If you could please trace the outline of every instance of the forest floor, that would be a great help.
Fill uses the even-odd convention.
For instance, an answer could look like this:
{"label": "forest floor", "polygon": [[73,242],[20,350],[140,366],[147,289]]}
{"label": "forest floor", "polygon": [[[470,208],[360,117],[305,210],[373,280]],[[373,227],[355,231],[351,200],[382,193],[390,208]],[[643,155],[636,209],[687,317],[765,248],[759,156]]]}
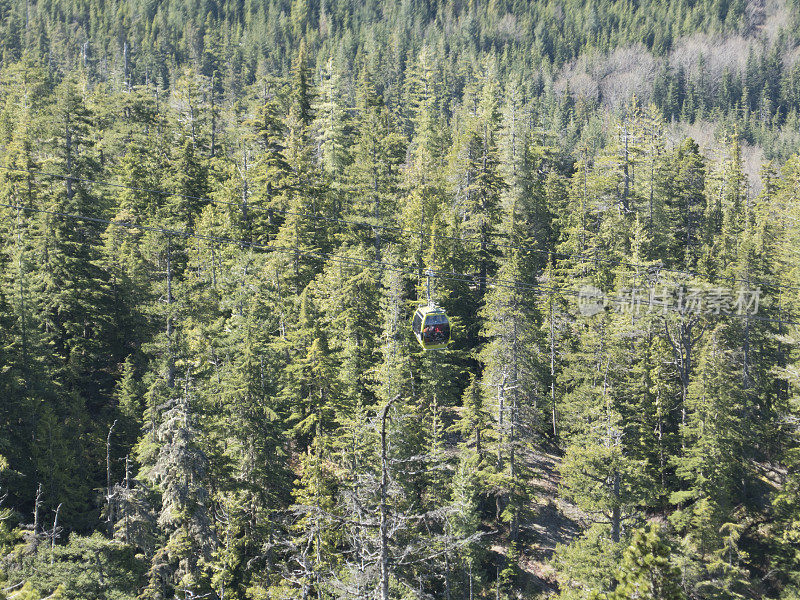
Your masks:
{"label": "forest floor", "polygon": [[[578,508],[558,496],[560,456],[552,450],[536,451],[533,457],[534,471],[531,483],[536,504],[532,508],[533,518],[526,526],[522,536],[526,541],[520,548],[519,566],[524,574],[520,591],[524,599],[547,598],[558,592],[556,573],[550,562],[557,545],[567,543],[580,533],[581,528],[579,524],[584,516]],[[505,555],[509,549],[505,546],[495,545],[491,550]]]}

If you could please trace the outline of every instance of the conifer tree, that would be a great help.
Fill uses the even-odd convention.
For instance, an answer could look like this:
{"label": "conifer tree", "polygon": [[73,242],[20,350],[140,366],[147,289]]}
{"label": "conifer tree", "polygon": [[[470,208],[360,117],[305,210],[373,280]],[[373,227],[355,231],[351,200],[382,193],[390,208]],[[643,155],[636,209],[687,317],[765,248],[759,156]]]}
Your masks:
{"label": "conifer tree", "polygon": [[176,230],[190,230],[194,228],[194,222],[203,206],[207,203],[207,198],[209,191],[207,177],[207,168],[202,159],[198,154],[198,149],[195,143],[190,139],[185,138],[180,140],[175,150],[174,163],[167,185],[174,194],[167,198],[160,211],[166,224]]}
{"label": "conifer tree", "polygon": [[325,63],[321,85],[317,119],[320,127],[322,164],[327,174],[332,178],[334,185],[343,183],[346,169],[352,162],[353,125],[348,105],[352,100],[347,88],[347,81],[343,73],[344,67],[333,53]]}
{"label": "conifer tree", "polygon": [[[355,201],[348,202],[347,213],[374,225],[373,235],[376,254],[380,259],[381,238],[392,232],[383,229],[384,223],[396,213],[396,196],[399,179],[399,166],[405,154],[403,139],[395,131],[388,112],[381,97],[376,94],[369,71],[362,75],[357,94],[357,131],[353,146],[353,161],[349,170],[351,182],[350,189]],[[369,229],[359,228],[350,234],[361,241],[369,235]]]}
{"label": "conifer tree", "polygon": [[742,552],[738,547],[738,511],[734,498],[741,498],[752,476],[745,461],[743,426],[744,393],[736,375],[739,353],[730,350],[728,336],[733,333],[730,327],[720,323],[711,333],[702,354],[697,376],[690,389],[687,421],[682,431],[686,452],[674,459],[677,475],[684,482],[683,489],[672,494],[671,499],[679,508],[670,518],[680,532],[685,534],[684,543],[693,545],[700,557],[709,561],[708,579],[701,576],[695,585],[711,594],[729,594],[734,597],[743,592],[744,572],[741,566]]}
{"label": "conifer tree", "polygon": [[[536,319],[521,297],[521,291],[504,284],[489,291],[484,314],[486,319],[485,335],[489,340],[481,355],[484,366],[482,383],[486,388],[483,392],[492,397],[496,445],[494,452],[496,463],[496,474],[487,482],[495,497],[497,510],[496,515],[509,523],[512,541],[516,539],[521,509],[526,503],[527,495],[525,482],[528,472],[526,448],[530,446],[541,427],[541,407],[537,399],[542,395],[537,351],[540,344]],[[504,281],[525,281],[517,250],[509,250],[498,273]]]}
{"label": "conifer tree", "polygon": [[489,68],[479,94],[480,100],[477,106],[467,108],[465,129],[456,141],[451,159],[455,214],[454,218],[462,223],[460,227],[464,234],[476,240],[473,252],[474,263],[479,279],[479,294],[484,293],[486,277],[493,272],[494,259],[489,237],[500,216],[500,195],[507,185],[499,172],[499,160],[497,142],[500,125],[500,116],[497,104],[497,85],[494,73]]}
{"label": "conifer tree", "polygon": [[198,432],[191,406],[191,382],[187,374],[184,390],[174,389],[175,395],[167,399],[166,406],[160,415],[161,421],[155,435],[159,448],[153,464],[146,472],[149,479],[159,487],[161,504],[158,516],[158,525],[167,543],[158,549],[153,557],[148,577],[147,593],[156,598],[169,597],[176,593],[201,593],[208,584],[203,573],[203,562],[209,560],[213,537],[209,512],[209,497],[205,482],[208,466],[207,458],[197,443]]}
{"label": "conifer tree", "polygon": [[289,418],[293,434],[302,446],[308,446],[314,439],[324,435],[329,435],[334,426],[340,394],[341,384],[336,376],[334,358],[330,350],[327,334],[319,323],[320,314],[306,290],[302,297],[298,324],[293,330],[288,342],[293,348],[293,360],[288,366],[283,383],[282,394],[291,411]]}
{"label": "conifer tree", "polygon": [[612,599],[640,598],[645,599],[681,600],[686,597],[681,588],[681,573],[677,566],[670,562],[671,549],[665,541],[659,527],[651,524],[645,529],[639,529],[633,534],[630,545],[624,551],[621,565],[616,572],[617,586],[613,592],[601,597]]}
{"label": "conifer tree", "polygon": [[284,127],[280,112],[281,108],[276,98],[271,98],[258,108],[258,115],[252,124],[254,130],[255,142],[258,153],[254,163],[251,168],[252,188],[252,201],[255,206],[250,210],[246,205],[242,208],[245,227],[252,225],[254,241],[266,241],[269,235],[275,233],[280,214],[272,216],[270,209],[286,210],[291,182],[291,170],[285,156]]}
{"label": "conifer tree", "polygon": [[[479,476],[476,472],[480,467],[479,456],[477,450],[462,448],[452,484],[452,501],[448,525],[452,536],[459,546],[453,557],[454,566],[459,568],[461,576],[456,579],[465,598],[472,599],[480,587],[480,580],[476,577],[477,566],[483,558],[484,552],[479,540],[480,514],[479,508],[480,490]],[[447,593],[456,595],[456,585],[451,584],[452,589],[448,588]]]}
{"label": "conifer tree", "polygon": [[[65,174],[66,178],[51,186],[43,196],[40,206],[52,212],[37,217],[37,242],[33,249],[32,260],[38,267],[31,275],[31,295],[36,298],[35,307],[53,369],[48,375],[58,382],[57,396],[46,406],[40,427],[50,428],[59,420],[107,430],[104,420],[109,419],[114,367],[121,360],[119,347],[115,343],[108,278],[99,266],[101,253],[98,248],[99,226],[90,220],[67,217],[60,215],[104,216],[104,203],[82,179],[95,177],[98,166],[92,151],[92,116],[77,88],[77,82],[71,79],[60,84],[56,101],[46,125],[51,135],[52,164],[48,168]],[[64,516],[72,519],[76,511],[89,517],[88,495],[78,501],[81,492],[75,489],[69,491],[58,481],[66,471],[87,468],[92,447],[78,440],[69,441],[69,437],[78,431],[66,431],[52,438],[55,445],[64,444],[59,453],[52,447],[46,452],[48,467],[42,465],[43,473],[52,473],[54,478],[46,494],[52,494],[53,507],[58,505],[57,497],[77,493],[77,497],[64,504]],[[57,466],[58,460],[66,461],[63,470]],[[85,472],[82,481],[89,483],[91,477]],[[98,415],[97,420],[90,420],[89,414]]]}
{"label": "conifer tree", "polygon": [[306,41],[302,40],[292,64],[290,102],[287,123],[289,129],[288,146],[288,159],[295,171],[301,178],[312,165],[310,128],[314,118],[314,111],[313,106],[316,94],[314,88],[312,71],[309,66]]}
{"label": "conifer tree", "polygon": [[659,178],[659,194],[664,196],[664,217],[676,225],[669,229],[672,238],[663,249],[664,254],[682,268],[693,269],[697,267],[702,241],[703,211],[706,168],[697,145],[692,139],[687,139],[678,147],[673,156],[669,158]]}
{"label": "conifer tree", "polygon": [[[781,410],[793,424],[788,430],[789,437],[783,456],[789,468],[781,490],[772,500],[777,516],[776,532],[778,549],[775,553],[775,564],[785,573],[788,580],[797,588],[800,583],[800,505],[798,493],[800,480],[797,475],[800,458],[797,423],[800,416],[800,403],[797,398],[798,374],[795,358],[780,369],[788,388],[783,393],[785,399],[779,403]],[[781,172],[781,180],[774,193],[792,218],[786,223],[780,236],[782,250],[780,264],[785,273],[784,281],[797,286],[798,278],[796,255],[798,229],[794,220],[800,209],[797,186],[800,181],[800,161],[796,155],[786,163]],[[796,332],[788,334],[790,347],[795,348],[797,344]],[[786,591],[787,597],[792,598],[792,591]],[[783,306],[792,305],[796,302],[792,300]]]}
{"label": "conifer tree", "polygon": [[570,440],[562,466],[562,484],[567,495],[586,510],[597,513],[610,528],[609,537],[614,544],[622,539],[624,525],[648,499],[653,485],[645,461],[641,455],[642,439],[636,439],[647,431],[638,430],[630,418],[643,408],[648,397],[640,392],[634,395],[629,390],[630,381],[626,381],[641,358],[634,345],[626,342],[636,324],[628,314],[616,315],[603,312],[595,316],[583,317],[591,320],[571,363],[564,373],[566,377],[575,377],[575,382],[570,393],[573,413],[566,425]]}
{"label": "conifer tree", "polygon": [[[32,467],[30,454],[27,450],[27,440],[34,438],[34,423],[23,417],[34,413],[36,398],[50,386],[46,385],[47,372],[54,366],[45,351],[47,338],[37,310],[30,277],[36,272],[34,248],[36,234],[40,231],[36,214],[23,208],[34,208],[41,194],[41,186],[31,174],[5,169],[0,175],[0,203],[7,205],[0,207],[0,235],[6,242],[0,254],[0,293],[3,303],[2,317],[3,323],[2,359],[5,366],[2,385],[6,399],[3,408],[3,421],[7,425],[0,453],[17,472],[28,473]],[[22,122],[6,148],[3,166],[13,169],[35,170],[38,166],[34,158],[26,124]],[[30,482],[17,493],[34,495],[36,483]]]}

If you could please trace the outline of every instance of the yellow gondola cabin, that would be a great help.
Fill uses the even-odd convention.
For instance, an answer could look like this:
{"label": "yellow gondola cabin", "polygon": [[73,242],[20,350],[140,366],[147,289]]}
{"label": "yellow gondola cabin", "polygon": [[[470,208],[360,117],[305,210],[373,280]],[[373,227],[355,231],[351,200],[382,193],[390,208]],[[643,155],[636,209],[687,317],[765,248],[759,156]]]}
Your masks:
{"label": "yellow gondola cabin", "polygon": [[414,315],[412,323],[412,329],[420,345],[426,350],[440,349],[445,348],[450,341],[451,337],[451,329],[449,320],[444,310],[435,305],[419,306]]}

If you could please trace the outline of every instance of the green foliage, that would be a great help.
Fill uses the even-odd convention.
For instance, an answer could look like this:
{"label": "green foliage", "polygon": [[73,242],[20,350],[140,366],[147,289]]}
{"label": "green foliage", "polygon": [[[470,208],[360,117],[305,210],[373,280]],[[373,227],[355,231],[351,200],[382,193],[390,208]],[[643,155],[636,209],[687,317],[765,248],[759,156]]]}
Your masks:
{"label": "green foliage", "polygon": [[611,542],[608,527],[595,525],[588,529],[578,538],[568,545],[557,545],[554,555],[553,562],[558,570],[561,592],[559,597],[568,600],[590,597],[611,588],[615,580],[616,569],[619,564],[624,548],[622,544]]}
{"label": "green foliage", "polygon": [[132,600],[137,597],[144,579],[146,564],[132,546],[106,539],[100,533],[87,537],[72,534],[66,544],[52,547],[48,544],[41,545],[36,554],[23,564],[20,570],[14,572],[13,579],[25,581],[23,597],[38,598],[50,597],[68,600],[105,598],[117,600]]}
{"label": "green foliage", "polygon": [[649,524],[646,528],[635,531],[629,545],[623,552],[622,562],[615,575],[616,585],[614,591],[604,596],[615,600],[635,598],[651,600],[681,600],[687,598],[681,587],[681,573],[679,568],[670,562],[672,551],[668,543],[664,540],[662,531],[658,525]]}
{"label": "green foliage", "polygon": [[[8,598],[380,598],[385,574],[388,599],[531,596],[532,580],[554,544],[560,597],[790,598],[800,584],[797,397],[800,182],[800,67],[792,62],[798,6],[703,0],[487,2],[180,1],[111,3],[0,1],[0,563]],[[454,339],[446,351],[423,352],[409,330],[410,313],[424,299],[425,268],[434,269],[433,296],[450,314]],[[674,300],[695,289],[725,298],[761,286],[758,315],[666,310],[647,296],[654,291]],[[600,288],[609,302],[592,316],[575,300],[585,284]],[[671,531],[633,528],[657,515],[671,524]],[[761,154],[774,162],[752,177]]]}

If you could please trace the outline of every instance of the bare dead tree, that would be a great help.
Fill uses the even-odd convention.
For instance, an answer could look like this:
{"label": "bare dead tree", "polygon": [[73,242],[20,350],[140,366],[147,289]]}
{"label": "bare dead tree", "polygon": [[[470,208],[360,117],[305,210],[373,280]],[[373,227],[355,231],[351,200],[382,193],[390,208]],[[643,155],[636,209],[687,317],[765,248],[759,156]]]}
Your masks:
{"label": "bare dead tree", "polygon": [[37,489],[34,504],[34,512],[33,510],[34,521],[32,525],[25,526],[31,530],[25,533],[25,538],[27,543],[26,552],[30,554],[35,553],[41,540],[45,537],[41,531],[40,516],[40,512],[42,504],[42,496],[43,492],[41,483],[39,483]]}
{"label": "bare dead tree", "polygon": [[34,513],[34,519],[33,530],[35,535],[39,533],[39,512],[41,505],[42,488],[42,484],[39,482],[35,498]]}
{"label": "bare dead tree", "polygon": [[55,511],[53,525],[50,536],[51,540],[51,547],[50,564],[52,565],[54,560],[53,553],[55,546],[56,539],[60,536],[61,529],[58,524],[59,515],[62,504],[63,503],[59,503]]}
{"label": "bare dead tree", "polygon": [[694,364],[694,349],[702,337],[706,326],[701,326],[699,317],[681,317],[672,329],[668,320],[664,320],[666,338],[672,348],[674,356],[674,365],[678,373],[681,384],[681,424],[685,426],[686,418],[686,408],[691,374]]}
{"label": "bare dead tree", "polygon": [[381,574],[380,585],[380,600],[389,600],[389,566],[388,543],[388,511],[387,504],[388,472],[388,457],[386,433],[386,425],[389,408],[401,397],[397,395],[391,399],[385,404],[380,413],[381,427],[381,474],[379,510],[380,532],[380,570]]}

